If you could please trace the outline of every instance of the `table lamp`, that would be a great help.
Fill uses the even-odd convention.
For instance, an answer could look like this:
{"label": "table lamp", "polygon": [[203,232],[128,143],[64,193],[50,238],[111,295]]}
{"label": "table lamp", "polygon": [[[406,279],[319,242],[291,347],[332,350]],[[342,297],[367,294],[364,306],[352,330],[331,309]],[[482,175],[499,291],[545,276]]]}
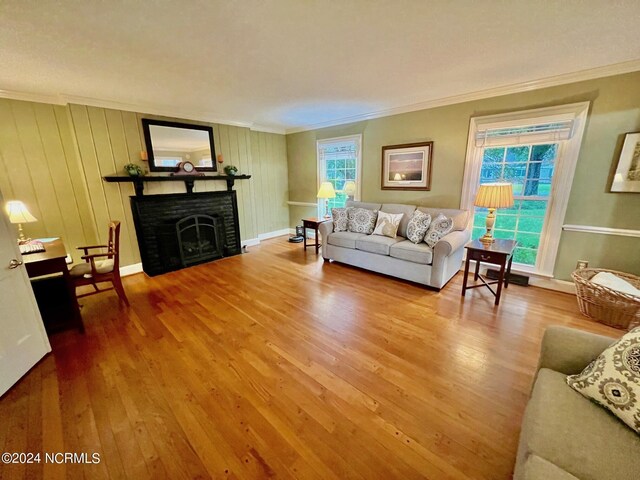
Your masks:
{"label": "table lamp", "polygon": [[486,218],[486,233],[478,240],[486,245],[490,245],[495,241],[492,235],[492,231],[495,221],[495,211],[499,208],[508,208],[514,205],[512,183],[490,183],[480,185],[479,189],[476,196],[474,206],[488,208],[488,214]]}
{"label": "table lamp", "polygon": [[6,205],[6,209],[10,222],[14,224],[18,224],[19,237],[17,238],[19,244],[23,244],[31,240],[26,238],[23,231],[22,224],[36,222],[37,220],[28,210],[23,202],[19,201],[9,201]]}
{"label": "table lamp", "polygon": [[325,199],[325,213],[324,218],[330,218],[331,216],[329,213],[329,198],[335,198],[336,194],[332,183],[323,181],[317,194],[317,198]]}
{"label": "table lamp", "polygon": [[349,200],[353,200],[356,192],[356,185],[354,181],[346,181],[344,185],[343,190],[344,192],[347,196]]}

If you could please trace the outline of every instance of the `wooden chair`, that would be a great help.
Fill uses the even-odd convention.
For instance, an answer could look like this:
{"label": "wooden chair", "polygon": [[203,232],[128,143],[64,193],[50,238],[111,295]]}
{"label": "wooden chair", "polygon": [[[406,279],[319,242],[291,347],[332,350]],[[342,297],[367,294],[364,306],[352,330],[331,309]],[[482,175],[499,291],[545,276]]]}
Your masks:
{"label": "wooden chair", "polygon": [[[75,287],[91,285],[96,291],[76,296],[79,298],[115,289],[119,299],[129,306],[129,303],[124,290],[121,279],[119,269],[119,249],[120,221],[111,221],[109,227],[108,244],[91,246],[78,247],[79,250],[83,250],[84,254],[81,258],[86,262],[75,266],[69,271],[75,286]],[[103,282],[111,282],[114,287],[99,289],[97,284]],[[108,249],[103,253],[99,253],[89,254],[90,249]]]}

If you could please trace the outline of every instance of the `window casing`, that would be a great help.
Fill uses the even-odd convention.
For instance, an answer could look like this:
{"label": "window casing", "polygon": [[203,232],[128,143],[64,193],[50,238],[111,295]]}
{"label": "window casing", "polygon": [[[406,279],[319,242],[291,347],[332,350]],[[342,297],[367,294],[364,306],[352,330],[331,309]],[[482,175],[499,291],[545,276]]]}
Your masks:
{"label": "window casing", "polygon": [[[361,191],[361,153],[362,135],[355,135],[351,136],[317,140],[318,188],[322,182],[331,182],[336,192],[336,197],[329,200],[329,208],[344,208],[347,198],[344,188],[345,183],[350,180],[355,182],[356,188],[355,200],[359,200]],[[324,212],[324,202],[319,202],[319,211]]]}
{"label": "window casing", "polygon": [[505,181],[512,183],[514,188],[514,206],[509,209],[498,209],[494,232],[495,238],[514,238],[519,242],[514,257],[514,269],[544,276],[552,276],[565,213],[587,115],[589,102],[471,119],[461,208],[467,209],[474,213],[470,227],[473,238],[477,238],[484,229],[485,209],[475,208],[473,204],[478,186],[482,183]]}

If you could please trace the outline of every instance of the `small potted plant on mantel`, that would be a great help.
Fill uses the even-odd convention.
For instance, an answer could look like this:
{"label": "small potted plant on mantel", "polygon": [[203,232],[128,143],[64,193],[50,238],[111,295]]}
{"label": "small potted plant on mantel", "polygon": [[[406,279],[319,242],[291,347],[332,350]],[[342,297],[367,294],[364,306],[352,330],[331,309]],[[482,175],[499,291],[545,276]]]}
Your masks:
{"label": "small potted plant on mantel", "polygon": [[237,174],[238,170],[238,168],[232,165],[226,165],[225,167],[224,165],[224,170],[225,174],[229,176],[233,176]]}

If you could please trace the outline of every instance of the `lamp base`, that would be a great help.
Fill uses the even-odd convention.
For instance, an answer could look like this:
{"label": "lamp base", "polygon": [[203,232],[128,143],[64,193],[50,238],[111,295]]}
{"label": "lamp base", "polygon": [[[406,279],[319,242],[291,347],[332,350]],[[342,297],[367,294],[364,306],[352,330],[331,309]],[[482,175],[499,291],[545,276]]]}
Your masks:
{"label": "lamp base", "polygon": [[492,235],[492,232],[496,217],[495,214],[496,208],[488,208],[488,214],[486,218],[486,232],[483,236],[479,238],[479,241],[485,245],[492,245],[495,241]]}
{"label": "lamp base", "polygon": [[495,239],[489,234],[490,235],[485,234],[485,235],[479,238],[478,240],[485,245],[490,245],[494,243],[495,241]]}
{"label": "lamp base", "polygon": [[31,238],[29,238],[25,237],[22,226],[19,222],[18,226],[18,230],[19,236],[17,240],[18,245],[22,245],[27,243],[31,241]]}

